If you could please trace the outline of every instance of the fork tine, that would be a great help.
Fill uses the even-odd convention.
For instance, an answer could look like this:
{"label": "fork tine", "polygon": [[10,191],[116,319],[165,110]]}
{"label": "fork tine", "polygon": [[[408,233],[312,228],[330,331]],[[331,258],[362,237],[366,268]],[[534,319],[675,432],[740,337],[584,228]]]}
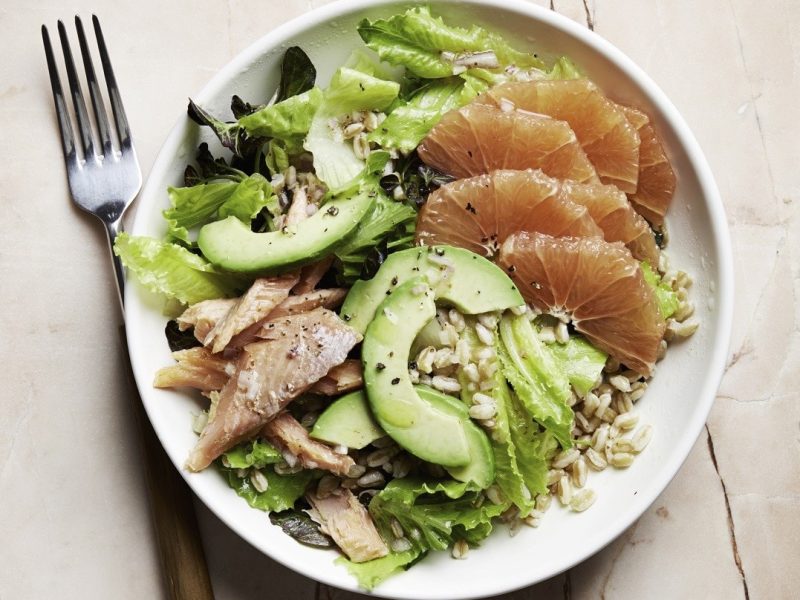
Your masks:
{"label": "fork tine", "polygon": [[87,160],[94,154],[91,128],[80,84],[77,75],[65,27],[62,21],[58,20],[58,29],[62,47],[74,109],[76,114],[78,127],[81,139],[83,144],[84,156]]}
{"label": "fork tine", "polygon": [[102,31],[97,16],[93,14],[92,18],[105,79],[108,88],[109,96],[116,125],[120,146],[120,150],[131,147],[131,137],[127,119],[117,84],[112,67]]}
{"label": "fork tine", "polygon": [[53,53],[48,31],[46,26],[42,25],[42,35],[51,85],[61,135],[63,154],[68,165],[77,161],[75,149],[73,133],[63,92],[58,72]]}
{"label": "fork tine", "polygon": [[107,114],[95,73],[92,60],[81,19],[76,14],[75,21],[85,71],[93,110],[98,129],[98,133],[104,156],[109,157],[112,153],[112,145],[109,133],[109,126]]}

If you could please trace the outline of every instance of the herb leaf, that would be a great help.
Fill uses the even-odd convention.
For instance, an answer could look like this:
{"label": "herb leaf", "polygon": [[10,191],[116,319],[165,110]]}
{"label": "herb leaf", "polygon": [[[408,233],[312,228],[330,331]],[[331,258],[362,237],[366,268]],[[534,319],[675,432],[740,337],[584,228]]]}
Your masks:
{"label": "herb leaf", "polygon": [[280,102],[285,99],[302,93],[311,89],[314,85],[316,77],[316,70],[310,59],[302,49],[294,45],[288,49],[284,55],[281,67],[281,77],[277,93],[276,102]]}
{"label": "herb leaf", "polygon": [[331,539],[320,531],[320,526],[315,522],[304,512],[291,509],[280,512],[271,512],[269,517],[272,524],[280,526],[285,533],[299,542],[313,547],[328,548],[333,546]]}

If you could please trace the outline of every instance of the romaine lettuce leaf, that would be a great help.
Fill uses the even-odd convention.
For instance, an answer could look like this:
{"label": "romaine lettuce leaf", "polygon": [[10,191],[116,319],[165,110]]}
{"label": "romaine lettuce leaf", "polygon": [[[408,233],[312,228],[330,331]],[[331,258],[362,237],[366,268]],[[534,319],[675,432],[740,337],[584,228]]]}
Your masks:
{"label": "romaine lettuce leaf", "polygon": [[545,345],[556,360],[560,368],[566,375],[570,383],[579,396],[583,396],[591,390],[598,382],[607,358],[607,354],[596,348],[581,336],[571,335],[567,343],[563,344],[556,342]]}
{"label": "romaine lettuce leaf", "polygon": [[239,126],[251,136],[285,139],[300,138],[308,132],[313,118],[322,102],[323,94],[319,88],[314,87],[301,94],[293,96],[275,104],[266,106],[251,114],[241,117],[238,121]]}
{"label": "romaine lettuce leaf", "polygon": [[548,460],[555,452],[558,446],[556,438],[548,431],[543,429],[536,423],[532,419],[516,394],[511,393],[508,398],[508,415],[511,439],[516,452],[517,465],[524,481],[529,490],[533,494],[545,493],[547,489]]}
{"label": "romaine lettuce leaf", "polygon": [[168,237],[189,244],[190,240],[188,229],[212,221],[220,206],[231,196],[238,183],[231,181],[220,181],[179,188],[169,187],[168,191],[171,207],[163,211],[163,215],[168,223]]}
{"label": "romaine lettuce leaf", "polygon": [[429,82],[416,90],[409,100],[395,107],[379,128],[369,134],[368,139],[386,148],[396,148],[406,153],[414,149],[430,130],[440,119],[442,115],[452,109],[462,106],[472,100],[477,94],[488,86],[484,81],[480,90],[476,79],[465,80],[459,77],[451,77]]}
{"label": "romaine lettuce leaf", "polygon": [[262,440],[254,440],[239,445],[224,453],[225,460],[231,469],[240,469],[253,467],[258,468],[262,468],[267,465],[276,463],[283,460],[281,452],[269,443]]}
{"label": "romaine lettuce leaf", "polygon": [[417,547],[403,552],[391,552],[386,556],[361,563],[355,563],[342,556],[334,562],[344,565],[352,576],[356,578],[360,586],[369,591],[387,578],[408,568],[424,554]]}
{"label": "romaine lettuce leaf", "polygon": [[455,54],[488,51],[494,51],[501,66],[513,64],[519,67],[542,67],[542,62],[533,55],[514,50],[499,35],[475,26],[468,29],[445,25],[441,18],[432,16],[427,6],[410,8],[405,13],[386,19],[371,21],[365,19],[358,26],[359,34],[369,48],[377,52],[381,59],[393,65],[401,65],[416,76],[426,78],[441,78],[453,75],[453,64],[442,58],[442,52],[450,52]]}
{"label": "romaine lettuce leaf", "polygon": [[[532,492],[539,492],[539,488],[532,490],[529,486],[524,476],[519,460],[519,453],[513,435],[512,425],[517,426],[513,421],[520,418],[530,422],[530,418],[525,415],[518,415],[505,379],[499,369],[495,375],[495,384],[492,390],[492,394],[497,406],[497,412],[495,416],[496,425],[490,437],[495,459],[496,483],[506,498],[519,508],[521,515],[526,516],[533,510],[535,503]],[[545,473],[547,468],[545,464]]]}
{"label": "romaine lettuce leaf", "polygon": [[392,244],[392,250],[398,249],[399,243],[405,243],[410,245],[413,241],[413,230],[417,212],[407,204],[391,200],[381,191],[377,192],[377,197],[368,214],[361,222],[354,234],[341,246],[336,251],[336,256],[344,266],[343,275],[347,281],[351,281],[358,277],[369,252],[375,247],[383,243],[387,245]]}
{"label": "romaine lettuce leaf", "polygon": [[237,185],[230,197],[219,207],[218,218],[223,219],[229,216],[233,216],[248,224],[269,202],[272,195],[272,188],[268,180],[260,174],[255,173]]}
{"label": "romaine lettuce leaf", "polygon": [[364,170],[364,161],[356,156],[351,143],[336,135],[331,125],[331,121],[342,115],[359,110],[383,110],[392,104],[399,92],[399,86],[397,82],[385,80],[348,67],[342,67],[337,71],[325,92],[323,101],[313,120],[304,144],[305,148],[313,154],[316,175],[335,193],[347,187]]}
{"label": "romaine lettuce leaf", "polygon": [[452,480],[426,481],[414,478],[394,479],[370,501],[369,512],[385,539],[391,539],[391,523],[393,518],[399,521],[413,547],[423,550],[444,550],[457,540],[463,539],[472,544],[477,544],[492,532],[492,519],[506,510],[509,505],[496,505],[486,501],[476,508],[477,490],[473,485]]}
{"label": "romaine lettuce leaf", "polygon": [[305,470],[289,475],[278,475],[270,465],[260,470],[268,480],[268,488],[263,492],[258,492],[253,486],[248,476],[240,477],[235,469],[222,469],[226,474],[229,485],[235,490],[238,495],[246,500],[251,507],[266,511],[282,511],[293,507],[295,503],[304,493],[310,482],[319,476],[316,471]]}
{"label": "romaine lettuce leaf", "polygon": [[398,95],[400,87],[397,82],[384,79],[349,67],[341,67],[334,75],[324,95],[323,112],[333,116],[340,115],[359,110],[373,110],[382,111],[388,108]]}
{"label": "romaine lettuce leaf", "polygon": [[[522,516],[527,516],[534,507],[534,499],[523,477],[518,462],[517,451],[511,436],[510,419],[516,417],[510,413],[512,399],[503,373],[499,369],[495,372],[492,388],[483,392],[492,396],[497,406],[497,412],[494,418],[496,424],[489,437],[495,461],[495,483],[500,489],[506,499],[519,508]],[[462,387],[461,399],[468,406],[472,405],[475,391],[470,391],[469,379],[461,368],[457,375]],[[460,335],[470,346],[475,347],[480,343],[473,326],[469,324]],[[430,322],[435,324],[439,322],[435,319]]]}
{"label": "romaine lettuce leaf", "polygon": [[640,262],[641,269],[646,283],[651,287],[656,297],[661,314],[665,319],[671,316],[678,309],[679,303],[677,295],[670,286],[664,283],[656,271],[646,262]]}
{"label": "romaine lettuce leaf", "polygon": [[261,175],[256,173],[237,182],[229,180],[198,184],[190,187],[168,188],[171,207],[162,212],[168,223],[168,237],[190,244],[188,229],[202,225],[214,220],[232,215],[247,223],[269,202],[273,190],[268,181]]}
{"label": "romaine lettuce leaf", "polygon": [[523,316],[505,315],[500,322],[500,338],[501,342],[498,346],[503,373],[511,385],[530,416],[555,435],[561,445],[565,448],[572,447],[571,431],[574,414],[567,402],[570,396],[569,382],[566,375],[538,337],[528,319]]}
{"label": "romaine lettuce leaf", "polygon": [[551,79],[575,79],[583,77],[582,73],[576,65],[571,60],[564,56],[558,58],[551,69],[547,73],[547,77]]}
{"label": "romaine lettuce leaf", "polygon": [[114,252],[145,287],[156,293],[160,293],[186,304],[193,304],[203,300],[235,296],[245,287],[247,282],[239,276],[220,272],[203,258],[178,245],[142,236],[132,236],[122,232],[115,241]]}
{"label": "romaine lettuce leaf", "polygon": [[364,166],[363,161],[356,156],[350,143],[335,138],[333,131],[328,121],[331,117],[318,116],[313,121],[304,145],[313,155],[315,173],[318,178],[328,185],[329,189],[337,192],[344,188],[356,177],[360,174]]}

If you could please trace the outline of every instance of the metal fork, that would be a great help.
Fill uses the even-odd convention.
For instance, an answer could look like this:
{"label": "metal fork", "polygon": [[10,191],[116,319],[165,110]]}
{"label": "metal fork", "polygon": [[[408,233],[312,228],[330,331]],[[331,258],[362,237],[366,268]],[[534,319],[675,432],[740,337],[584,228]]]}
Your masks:
{"label": "metal fork", "polygon": [[[89,117],[76,71],[65,27],[59,20],[58,27],[78,130],[77,143],[74,135],[47,29],[42,25],[42,34],[61,137],[71,196],[79,207],[99,218],[105,224],[122,307],[124,286],[124,270],[121,261],[113,254],[113,245],[119,231],[124,211],[134,200],[141,186],[142,179],[128,123],[99,22],[95,15],[92,19],[113,115],[114,134],[118,141],[115,149],[107,114],[95,73],[81,19],[76,16],[75,21],[99,142],[96,149]],[[139,397],[131,393],[135,419],[142,437],[145,477],[158,547],[169,597],[173,600],[213,600],[213,594],[190,492],[167,457],[149,422]],[[136,390],[132,374],[128,368],[130,390]],[[121,331],[124,340],[124,327]]]}
{"label": "metal fork", "polygon": [[119,148],[114,147],[106,111],[81,20],[76,15],[75,22],[99,140],[99,149],[95,145],[89,117],[63,22],[58,21],[58,28],[78,130],[77,142],[74,135],[47,29],[42,25],[42,34],[61,137],[70,191],[73,200],[81,209],[94,215],[105,224],[121,305],[124,303],[124,267],[112,250],[119,231],[124,211],[133,201],[141,188],[142,178],[128,123],[98,18],[93,15],[92,20],[114,119],[114,129]]}

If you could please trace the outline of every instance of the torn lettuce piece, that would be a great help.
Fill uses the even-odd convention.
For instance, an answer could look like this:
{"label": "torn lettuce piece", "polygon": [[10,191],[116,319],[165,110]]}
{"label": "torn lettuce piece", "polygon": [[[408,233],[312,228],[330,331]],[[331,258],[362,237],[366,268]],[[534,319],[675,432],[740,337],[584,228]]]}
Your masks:
{"label": "torn lettuce piece", "polygon": [[532,495],[546,493],[547,489],[547,477],[549,461],[558,449],[558,442],[553,434],[542,428],[533,420],[516,394],[510,392],[506,398],[510,433],[512,444],[515,449],[517,464],[525,484]]}
{"label": "torn lettuce piece", "polygon": [[350,574],[355,577],[361,587],[369,591],[391,576],[407,569],[425,555],[418,547],[402,552],[391,552],[386,556],[357,564],[344,557],[340,557],[334,562],[344,565]]}
{"label": "torn lettuce piece", "polygon": [[319,88],[314,87],[309,90],[298,95],[292,96],[280,102],[259,109],[251,114],[241,117],[238,121],[238,125],[250,136],[265,138],[294,139],[299,139],[308,132],[315,114],[322,103],[323,93]]}
{"label": "torn lettuce piece", "polygon": [[[535,508],[535,500],[523,476],[518,463],[518,453],[511,434],[510,419],[516,417],[511,411],[511,396],[505,378],[499,368],[494,375],[493,388],[482,393],[490,394],[495,401],[497,409],[495,417],[495,425],[489,437],[495,462],[495,483],[500,489],[504,497],[517,507],[524,518]],[[472,405],[475,392],[469,390],[468,379],[463,370],[459,370],[458,379],[462,386],[461,399],[468,406]],[[473,327],[468,326],[460,335],[475,347],[479,342]]]}
{"label": "torn lettuce piece", "polygon": [[192,253],[185,247],[143,236],[132,236],[122,232],[117,238],[114,247],[114,253],[119,256],[126,268],[137,277],[140,283],[152,291],[190,305],[203,300],[236,296],[247,286],[248,280],[236,275],[220,272],[202,257]]}
{"label": "torn lettuce piece", "polygon": [[220,207],[232,194],[238,183],[231,181],[220,181],[212,183],[203,183],[189,187],[175,188],[169,186],[168,191],[171,207],[163,211],[163,215],[168,224],[168,238],[191,244],[188,229],[212,221]]}
{"label": "torn lettuce piece", "polygon": [[232,180],[218,181],[180,188],[168,188],[171,207],[162,212],[168,223],[168,238],[191,244],[188,230],[218,219],[233,215],[245,222],[250,222],[269,201],[272,195],[271,184],[261,175],[256,173],[247,177],[242,173],[243,180],[237,182]]}
{"label": "torn lettuce piece", "polygon": [[356,71],[381,79],[400,83],[403,78],[404,72],[404,68],[400,66],[394,66],[381,61],[379,55],[368,48],[357,48],[351,54],[343,66]]}
{"label": "torn lettuce piece", "polygon": [[394,518],[400,523],[413,547],[422,550],[444,550],[461,538],[474,545],[486,538],[492,532],[492,518],[500,515],[508,508],[508,504],[495,505],[489,502],[482,503],[479,507],[475,506],[479,491],[474,485],[450,480],[424,481],[416,478],[394,479],[370,501],[369,511],[384,539],[392,539],[391,523]]}
{"label": "torn lettuce piece", "polygon": [[547,73],[547,77],[550,79],[577,79],[584,76],[580,69],[568,58],[564,56],[558,58],[551,69]]}
{"label": "torn lettuce piece", "polygon": [[260,469],[262,474],[267,478],[268,486],[264,492],[258,492],[253,486],[248,475],[240,477],[236,469],[221,468],[226,475],[229,484],[239,496],[245,499],[251,507],[266,511],[282,511],[292,508],[297,500],[304,495],[306,489],[313,480],[319,477],[318,472],[311,470],[303,470],[297,473],[289,475],[280,475],[276,473],[271,465]]}
{"label": "torn lettuce piece", "polygon": [[399,92],[399,84],[394,81],[385,80],[348,67],[342,67],[335,74],[330,85],[325,91],[323,101],[314,118],[305,141],[304,147],[313,154],[316,176],[328,186],[331,191],[338,193],[349,185],[364,169],[365,162],[355,154],[352,142],[344,140],[338,127],[337,118],[355,111],[366,110],[384,111],[393,103]]}
{"label": "torn lettuce piece", "polygon": [[221,205],[217,215],[220,220],[229,216],[233,216],[246,223],[250,222],[264,207],[268,205],[273,197],[271,185],[267,179],[256,172],[237,185],[230,197]]}
{"label": "torn lettuce piece", "polygon": [[576,335],[571,335],[565,344],[555,342],[546,344],[546,347],[554,357],[560,368],[566,375],[570,383],[578,395],[583,397],[599,382],[607,357],[606,353],[596,348],[583,337]]}
{"label": "torn lettuce piece", "polygon": [[678,310],[679,302],[677,294],[673,291],[671,287],[665,283],[656,271],[647,262],[641,261],[640,265],[645,281],[651,288],[654,293],[661,313],[664,318],[668,318]]}
{"label": "torn lettuce piece", "polygon": [[283,458],[281,452],[269,443],[262,440],[255,440],[243,443],[224,453],[224,457],[223,464],[227,464],[228,468],[237,469],[241,469],[253,467],[260,469],[270,464],[274,464],[280,462]]}
{"label": "torn lettuce piece", "polygon": [[498,347],[503,373],[513,388],[529,415],[554,435],[564,449],[572,446],[571,432],[574,413],[567,403],[571,393],[567,376],[560,368],[555,359],[540,340],[527,318],[523,316],[505,315],[500,322],[500,343]]}
{"label": "torn lettuce piece", "polygon": [[412,151],[446,112],[465,105],[490,85],[479,78],[448,77],[443,79],[430,81],[418,88],[408,100],[396,106],[378,128],[371,132],[368,136],[369,141],[376,143],[385,148],[398,149],[405,153]]}
{"label": "torn lettuce piece", "polygon": [[363,219],[355,233],[334,252],[343,265],[342,275],[347,282],[351,283],[360,276],[364,264],[373,249],[380,246],[385,247],[388,254],[389,250],[395,251],[413,243],[414,228],[417,212],[407,204],[391,200],[380,190],[367,216]]}
{"label": "torn lettuce piece", "polygon": [[515,50],[500,36],[476,26],[467,29],[446,25],[441,18],[432,16],[428,7],[413,7],[404,13],[390,18],[372,21],[365,19],[358,25],[358,33],[367,46],[376,52],[382,60],[394,65],[401,65],[416,76],[426,78],[441,78],[453,75],[455,64],[442,53],[457,55],[491,51],[495,55],[500,67],[513,64],[519,67],[543,67],[543,63],[533,55]]}

